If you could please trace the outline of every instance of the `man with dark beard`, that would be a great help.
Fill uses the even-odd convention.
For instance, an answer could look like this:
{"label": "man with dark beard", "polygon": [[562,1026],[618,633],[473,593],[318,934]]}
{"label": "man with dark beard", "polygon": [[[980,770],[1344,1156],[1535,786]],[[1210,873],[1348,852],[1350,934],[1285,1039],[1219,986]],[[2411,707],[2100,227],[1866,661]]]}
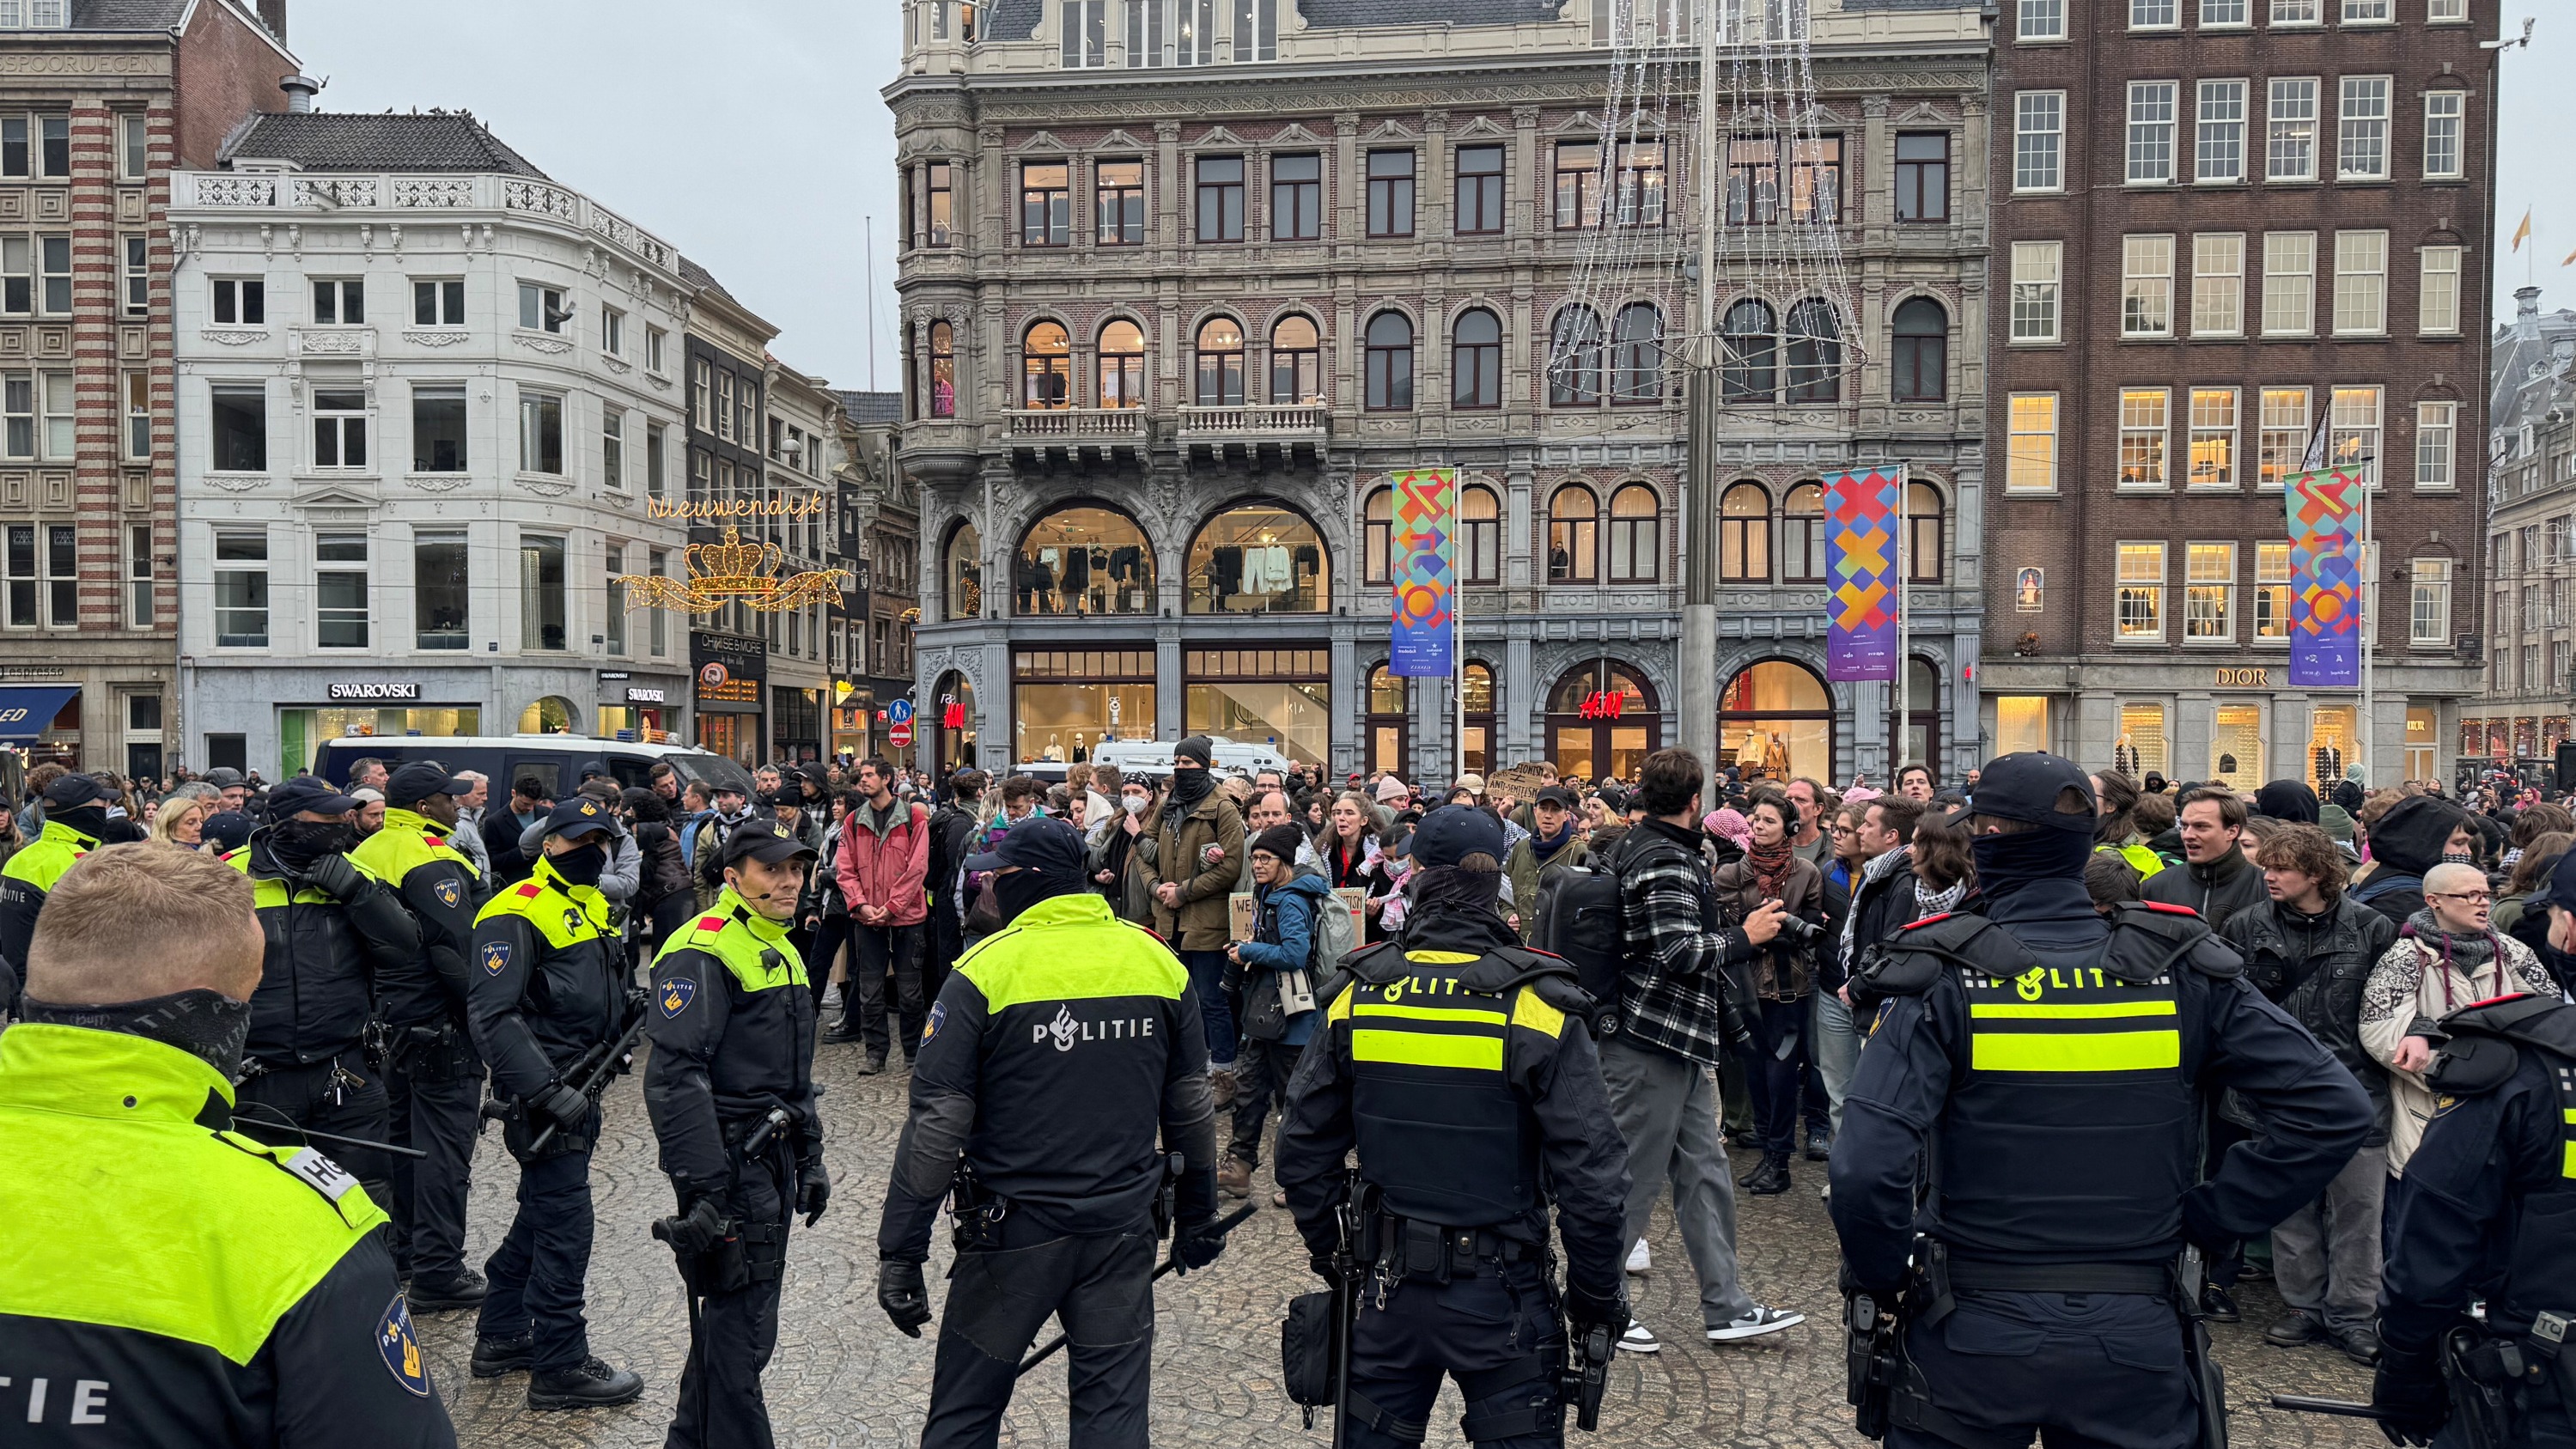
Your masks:
{"label": "man with dark beard", "polygon": [[[263,973],[251,1001],[252,1019],[235,1115],[240,1131],[280,1146],[301,1143],[300,1129],[366,1142],[384,1142],[390,1126],[386,1085],[364,1055],[363,1042],[381,979],[411,969],[421,957],[420,929],[390,888],[347,856],[359,843],[353,800],[314,776],[300,776],[279,787],[271,796],[271,822],[225,860],[251,878],[266,943]],[[383,1204],[393,1201],[389,1161],[380,1153],[328,1140],[322,1145]]]}
{"label": "man with dark beard", "polygon": [[1215,1142],[1201,1013],[1187,970],[1153,935],[1116,919],[1104,898],[1086,888],[1082,836],[1065,820],[1033,815],[962,868],[991,875],[1002,926],[959,960],[927,1020],[879,1234],[878,1301],[899,1330],[914,1337],[931,1316],[922,1267],[943,1198],[956,1216],[960,1249],[950,1280],[922,1449],[986,1449],[995,1444],[1022,1357],[1050,1316],[1060,1316],[1070,1340],[1071,1443],[1143,1446],[1146,1442],[1157,1205],[1170,1152],[1185,1160],[1176,1188],[1174,1257],[1186,1271],[1213,1262],[1225,1245],[1216,1230]]}
{"label": "man with dark beard", "polygon": [[45,822],[40,836],[0,865],[0,1010],[14,1015],[31,938],[50,889],[79,859],[102,844],[109,830],[104,789],[90,776],[67,772],[44,786]]}

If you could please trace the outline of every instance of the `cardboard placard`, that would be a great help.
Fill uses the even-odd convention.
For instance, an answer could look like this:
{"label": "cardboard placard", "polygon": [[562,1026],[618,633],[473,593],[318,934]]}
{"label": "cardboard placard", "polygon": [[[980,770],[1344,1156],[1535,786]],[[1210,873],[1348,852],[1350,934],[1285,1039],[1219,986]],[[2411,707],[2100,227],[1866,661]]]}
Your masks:
{"label": "cardboard placard", "polygon": [[1353,940],[1365,943],[1367,939],[1365,903],[1368,894],[1364,887],[1340,887],[1334,889],[1333,895],[1350,914]]}
{"label": "cardboard placard", "polygon": [[1514,801],[1524,803],[1530,801],[1547,782],[1543,770],[1538,765],[1521,765],[1506,769],[1486,777],[1486,795],[1489,800],[1497,796],[1507,796]]}
{"label": "cardboard placard", "polygon": [[1240,942],[1252,940],[1256,934],[1258,915],[1254,893],[1239,890],[1228,895],[1230,940]]}

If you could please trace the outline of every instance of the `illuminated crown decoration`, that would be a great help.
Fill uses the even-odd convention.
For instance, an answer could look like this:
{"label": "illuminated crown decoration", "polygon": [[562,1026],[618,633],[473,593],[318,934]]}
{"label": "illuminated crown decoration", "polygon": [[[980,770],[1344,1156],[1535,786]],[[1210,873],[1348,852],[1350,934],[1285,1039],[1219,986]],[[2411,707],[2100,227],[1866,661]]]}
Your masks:
{"label": "illuminated crown decoration", "polygon": [[740,541],[737,527],[728,524],[722,544],[691,545],[686,551],[687,581],[657,576],[619,575],[613,580],[626,590],[627,609],[670,608],[696,613],[711,612],[737,600],[760,612],[775,612],[817,604],[840,591],[853,576],[848,570],[832,569],[799,573],[779,578],[784,553],[776,544],[751,544]]}

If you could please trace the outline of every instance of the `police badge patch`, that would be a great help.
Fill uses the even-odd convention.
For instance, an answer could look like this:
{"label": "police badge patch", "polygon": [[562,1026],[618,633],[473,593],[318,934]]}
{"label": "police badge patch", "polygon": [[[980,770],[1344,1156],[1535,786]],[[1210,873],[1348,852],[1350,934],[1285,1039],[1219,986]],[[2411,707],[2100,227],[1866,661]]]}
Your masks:
{"label": "police badge patch", "polygon": [[945,1015],[944,1002],[936,1002],[930,1007],[921,1041],[925,1046],[934,1038],[944,1023]]}
{"label": "police badge patch", "polygon": [[675,1018],[692,1003],[698,984],[691,978],[675,976],[666,983],[659,994],[658,1000],[661,1012],[667,1019]]}
{"label": "police badge patch", "polygon": [[417,1397],[430,1397],[432,1390],[422,1351],[409,1315],[406,1297],[398,1292],[381,1317],[375,1333],[377,1346],[388,1369],[406,1391]]}
{"label": "police badge patch", "polygon": [[509,966],[512,953],[510,944],[502,942],[486,943],[481,952],[482,964],[487,973],[496,976]]}
{"label": "police badge patch", "polygon": [[461,885],[453,879],[444,879],[434,883],[434,894],[441,904],[452,909],[459,905],[461,898]]}

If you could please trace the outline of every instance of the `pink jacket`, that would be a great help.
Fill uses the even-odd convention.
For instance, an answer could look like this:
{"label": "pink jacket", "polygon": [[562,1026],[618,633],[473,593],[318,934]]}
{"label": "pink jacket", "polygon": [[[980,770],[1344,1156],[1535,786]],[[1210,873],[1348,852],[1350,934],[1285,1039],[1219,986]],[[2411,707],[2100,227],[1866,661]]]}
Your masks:
{"label": "pink jacket", "polygon": [[927,917],[926,879],[929,813],[921,804],[898,802],[894,804],[893,827],[882,837],[864,825],[861,813],[854,812],[843,821],[840,852],[832,865],[843,895],[855,916],[861,905],[890,909],[888,924],[902,926],[921,924]]}

